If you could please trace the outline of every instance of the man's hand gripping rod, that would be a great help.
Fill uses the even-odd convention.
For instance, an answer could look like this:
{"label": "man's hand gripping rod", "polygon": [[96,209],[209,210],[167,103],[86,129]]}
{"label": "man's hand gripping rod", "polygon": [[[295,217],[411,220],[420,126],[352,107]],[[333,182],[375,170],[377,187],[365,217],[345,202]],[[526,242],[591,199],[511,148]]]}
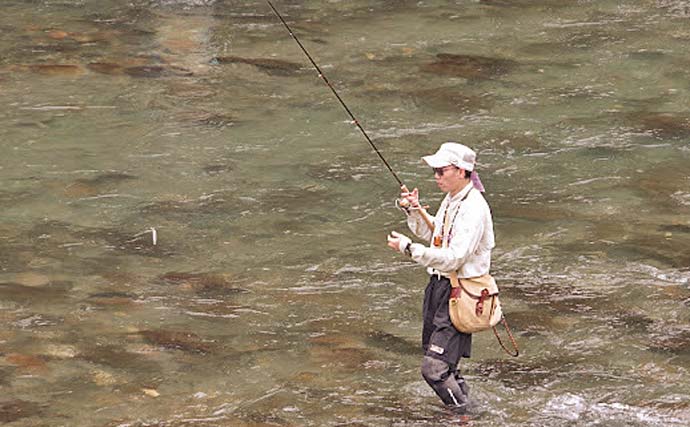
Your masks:
{"label": "man's hand gripping rod", "polygon": [[[420,214],[425,222],[433,233],[435,227],[433,221],[431,217],[426,210],[429,206],[420,206],[414,209],[419,210]],[[410,209],[410,202],[406,199],[398,199],[398,205],[402,208],[408,210]],[[410,192],[406,185],[402,183],[401,188],[401,193],[408,193]]]}

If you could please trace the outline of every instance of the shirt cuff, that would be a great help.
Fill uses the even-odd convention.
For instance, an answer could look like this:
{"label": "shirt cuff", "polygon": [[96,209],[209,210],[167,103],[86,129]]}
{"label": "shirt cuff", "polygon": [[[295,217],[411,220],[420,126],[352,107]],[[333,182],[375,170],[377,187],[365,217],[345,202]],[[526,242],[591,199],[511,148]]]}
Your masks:
{"label": "shirt cuff", "polygon": [[417,243],[412,243],[410,246],[411,258],[416,261],[418,261],[422,256],[426,248],[424,245]]}

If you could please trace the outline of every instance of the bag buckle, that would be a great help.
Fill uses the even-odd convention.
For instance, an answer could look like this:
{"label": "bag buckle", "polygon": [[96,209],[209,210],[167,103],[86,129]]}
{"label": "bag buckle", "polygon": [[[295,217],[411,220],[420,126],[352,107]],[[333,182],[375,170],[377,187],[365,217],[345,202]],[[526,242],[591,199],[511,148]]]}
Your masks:
{"label": "bag buckle", "polygon": [[481,316],[483,312],[483,307],[484,301],[489,295],[489,290],[485,288],[481,290],[481,294],[477,303],[476,302],[475,312],[476,316]]}

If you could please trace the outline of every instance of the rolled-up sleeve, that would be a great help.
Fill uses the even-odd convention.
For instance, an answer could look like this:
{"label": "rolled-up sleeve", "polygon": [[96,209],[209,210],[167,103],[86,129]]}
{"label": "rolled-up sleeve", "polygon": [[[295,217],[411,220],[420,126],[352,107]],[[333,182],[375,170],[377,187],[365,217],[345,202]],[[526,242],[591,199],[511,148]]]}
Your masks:
{"label": "rolled-up sleeve", "polygon": [[[432,237],[433,231],[422,217],[423,213],[418,210],[412,210],[407,217],[407,224],[412,233],[420,239],[430,242]],[[429,215],[429,216],[433,224],[435,220],[434,216]]]}

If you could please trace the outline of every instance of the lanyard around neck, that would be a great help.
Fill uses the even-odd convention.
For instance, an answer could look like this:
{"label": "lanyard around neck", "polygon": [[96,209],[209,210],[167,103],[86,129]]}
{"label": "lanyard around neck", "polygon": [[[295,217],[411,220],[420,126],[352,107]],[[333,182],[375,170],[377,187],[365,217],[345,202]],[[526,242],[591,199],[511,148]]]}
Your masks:
{"label": "lanyard around neck", "polygon": [[453,215],[452,219],[449,223],[449,217],[448,212],[450,209],[450,200],[444,212],[444,220],[443,220],[441,236],[442,236],[441,247],[448,247],[450,243],[450,239],[452,236],[452,232],[455,220],[459,212],[461,207],[461,203],[465,201],[469,195],[472,190],[471,188],[462,198],[459,202],[458,206]]}

